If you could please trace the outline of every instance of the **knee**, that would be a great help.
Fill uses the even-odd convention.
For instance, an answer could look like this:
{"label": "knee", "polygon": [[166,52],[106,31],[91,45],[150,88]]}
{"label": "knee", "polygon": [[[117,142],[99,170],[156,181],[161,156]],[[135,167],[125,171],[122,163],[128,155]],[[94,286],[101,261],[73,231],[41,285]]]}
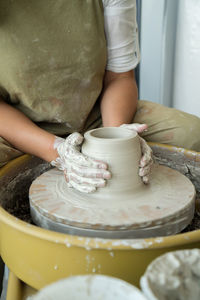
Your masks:
{"label": "knee", "polygon": [[200,152],[200,118],[190,114],[179,112],[179,115],[175,116],[174,142],[173,140],[173,142],[176,146],[181,147],[199,152]]}
{"label": "knee", "polygon": [[178,110],[173,108],[169,108],[158,104],[147,101],[142,101],[140,100],[138,104],[138,109],[135,117],[133,122],[142,123],[148,123],[148,131],[143,133],[143,137],[148,141],[167,144],[188,149],[200,152],[200,118],[195,116]]}

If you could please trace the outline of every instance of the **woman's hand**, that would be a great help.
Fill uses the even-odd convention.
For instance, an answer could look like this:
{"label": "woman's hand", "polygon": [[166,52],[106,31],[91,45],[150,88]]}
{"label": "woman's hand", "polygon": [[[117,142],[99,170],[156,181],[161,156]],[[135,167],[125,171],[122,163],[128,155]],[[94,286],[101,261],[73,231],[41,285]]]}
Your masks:
{"label": "woman's hand", "polygon": [[[143,138],[139,137],[140,139],[141,149],[142,153],[142,157],[140,161],[139,170],[139,177],[140,175],[142,179],[145,184],[147,184],[149,183],[149,179],[152,163],[153,165],[152,151],[151,149]],[[146,130],[148,126],[145,124],[131,123],[133,124],[124,124],[119,127],[121,127],[134,131],[138,132],[136,133],[141,133]]]}
{"label": "woman's hand", "polygon": [[70,135],[65,139],[56,137],[54,147],[57,151],[59,155],[56,160],[52,161],[51,164],[59,169],[64,171],[65,177],[69,187],[72,187],[77,190],[81,192],[88,193],[94,192],[98,187],[104,187],[106,183],[106,179],[110,179],[111,175],[107,168],[108,167],[106,163],[96,160],[85,155],[80,152],[80,147],[83,141],[83,136],[76,132]]}

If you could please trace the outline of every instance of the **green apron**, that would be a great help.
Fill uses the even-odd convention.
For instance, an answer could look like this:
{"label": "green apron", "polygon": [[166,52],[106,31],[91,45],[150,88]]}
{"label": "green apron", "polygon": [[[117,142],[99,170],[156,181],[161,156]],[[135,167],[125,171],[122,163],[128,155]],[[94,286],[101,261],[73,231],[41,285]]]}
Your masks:
{"label": "green apron", "polygon": [[10,0],[0,0],[0,7],[0,94],[4,100],[22,112],[41,127],[56,134],[61,135],[77,131],[82,132],[99,118],[98,99],[102,89],[102,84],[106,63],[106,43],[104,29],[103,5],[101,0],[20,0],[16,1]]}

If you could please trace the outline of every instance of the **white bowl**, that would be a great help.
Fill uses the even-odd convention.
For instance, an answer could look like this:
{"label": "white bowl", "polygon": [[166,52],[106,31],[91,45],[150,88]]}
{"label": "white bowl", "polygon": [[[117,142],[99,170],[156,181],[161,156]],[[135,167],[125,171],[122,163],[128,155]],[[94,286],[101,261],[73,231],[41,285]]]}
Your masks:
{"label": "white bowl", "polygon": [[29,298],[26,300],[53,300],[57,299],[62,300],[125,300],[147,300],[143,295],[141,291],[132,285],[120,279],[112,277],[101,275],[87,275],[83,276],[76,276],[67,278],[54,283],[44,288],[38,293],[36,295]]}

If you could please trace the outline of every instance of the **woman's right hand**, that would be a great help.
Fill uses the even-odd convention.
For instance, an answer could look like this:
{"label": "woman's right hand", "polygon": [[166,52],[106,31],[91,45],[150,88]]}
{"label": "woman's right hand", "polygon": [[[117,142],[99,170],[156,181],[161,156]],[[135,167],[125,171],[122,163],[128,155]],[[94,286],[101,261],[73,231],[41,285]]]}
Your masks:
{"label": "woman's right hand", "polygon": [[107,169],[108,167],[106,163],[96,160],[85,155],[81,153],[80,149],[83,142],[83,136],[79,133],[75,132],[70,135],[65,139],[56,137],[54,144],[54,148],[55,148],[59,156],[53,161],[51,161],[51,165],[55,166],[59,169],[64,171],[65,177],[69,187],[72,187],[77,190],[84,193],[90,193],[95,191],[99,187],[104,187],[106,183],[106,179],[111,179],[111,173]]}

